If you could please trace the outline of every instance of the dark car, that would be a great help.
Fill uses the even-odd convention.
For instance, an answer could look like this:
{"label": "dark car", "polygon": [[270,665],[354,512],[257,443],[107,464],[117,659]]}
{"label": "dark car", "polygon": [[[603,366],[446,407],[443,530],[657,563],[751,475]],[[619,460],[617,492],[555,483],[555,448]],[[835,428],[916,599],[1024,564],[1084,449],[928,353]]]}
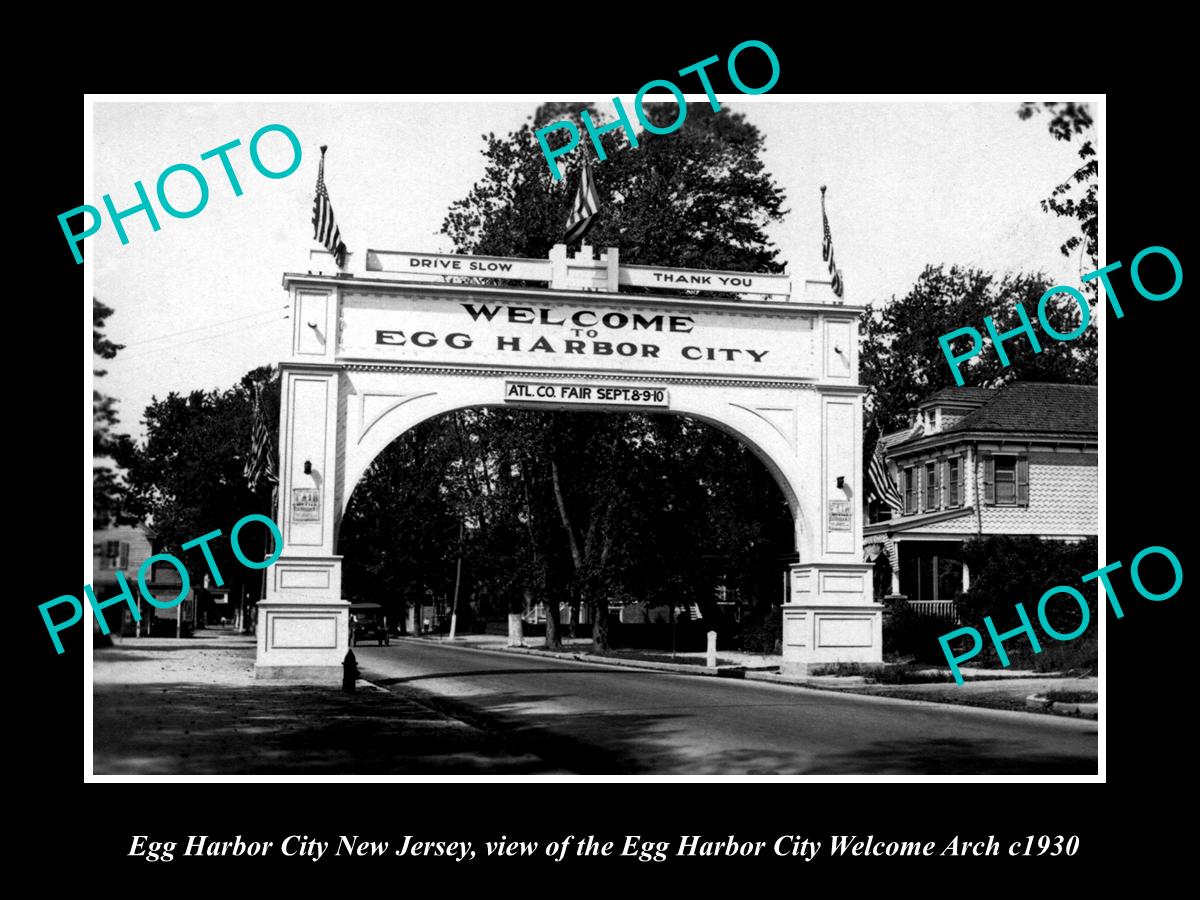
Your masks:
{"label": "dark car", "polygon": [[376,640],[377,645],[390,645],[386,616],[383,609],[379,604],[371,603],[353,603],[350,607],[350,634],[351,644],[356,647],[361,640]]}

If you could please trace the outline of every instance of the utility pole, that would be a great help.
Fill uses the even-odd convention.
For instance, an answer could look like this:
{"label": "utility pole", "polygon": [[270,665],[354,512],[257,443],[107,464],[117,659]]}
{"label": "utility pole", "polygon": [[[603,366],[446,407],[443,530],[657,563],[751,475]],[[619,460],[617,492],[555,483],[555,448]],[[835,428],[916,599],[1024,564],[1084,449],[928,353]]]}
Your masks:
{"label": "utility pole", "polygon": [[671,630],[671,657],[674,661],[676,654],[675,614],[675,598],[673,595],[670,600],[669,611]]}
{"label": "utility pole", "polygon": [[463,524],[461,520],[460,521],[458,544],[458,556],[456,570],[456,577],[452,605],[451,622],[449,636],[450,641],[456,639],[456,624],[457,606],[461,581],[462,559]]}

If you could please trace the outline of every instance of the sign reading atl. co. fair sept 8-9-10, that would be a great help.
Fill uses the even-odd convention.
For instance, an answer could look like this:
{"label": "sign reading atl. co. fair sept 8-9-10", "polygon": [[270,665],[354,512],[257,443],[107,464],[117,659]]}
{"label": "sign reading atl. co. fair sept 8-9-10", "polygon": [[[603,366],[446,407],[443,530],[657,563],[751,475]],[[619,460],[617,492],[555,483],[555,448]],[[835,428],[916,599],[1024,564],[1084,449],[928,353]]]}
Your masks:
{"label": "sign reading atl. co. fair sept 8-9-10", "polygon": [[558,365],[575,368],[685,374],[803,378],[813,376],[813,321],[810,317],[780,316],[774,329],[763,329],[760,321],[736,313],[665,304],[661,306],[581,301],[538,303],[415,297],[398,310],[377,294],[347,290],[343,298],[340,355],[344,358],[385,358],[420,364],[456,364],[513,367]]}

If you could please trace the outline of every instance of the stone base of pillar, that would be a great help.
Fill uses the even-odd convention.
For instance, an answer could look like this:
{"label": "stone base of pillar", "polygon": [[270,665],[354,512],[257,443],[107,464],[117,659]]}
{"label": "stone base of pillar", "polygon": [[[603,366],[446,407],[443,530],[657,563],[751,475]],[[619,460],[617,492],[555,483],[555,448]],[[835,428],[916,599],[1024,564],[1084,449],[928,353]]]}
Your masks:
{"label": "stone base of pillar", "polygon": [[344,600],[323,600],[297,601],[263,600],[257,605],[258,617],[255,677],[259,679],[290,680],[318,684],[341,684],[343,672],[343,662],[349,646],[349,603]]}
{"label": "stone base of pillar", "polygon": [[255,678],[264,681],[278,681],[323,686],[341,686],[343,678],[343,668],[340,663],[336,666],[255,666]]}
{"label": "stone base of pillar", "polygon": [[791,566],[791,601],[783,606],[783,657],[781,673],[807,675],[813,666],[841,662],[882,663],[882,605],[872,600],[871,566],[867,564],[835,563],[808,563]]}

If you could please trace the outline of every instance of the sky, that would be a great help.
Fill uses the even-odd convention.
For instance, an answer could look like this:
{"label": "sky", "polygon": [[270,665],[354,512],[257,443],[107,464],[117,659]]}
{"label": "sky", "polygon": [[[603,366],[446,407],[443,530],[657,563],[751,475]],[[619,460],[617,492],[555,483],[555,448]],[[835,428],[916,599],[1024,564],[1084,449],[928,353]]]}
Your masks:
{"label": "sky", "polygon": [[[450,203],[463,197],[483,174],[482,134],[513,131],[531,116],[541,99],[581,100],[553,96],[470,102],[415,98],[401,102],[95,102],[93,117],[92,194],[81,201],[102,208],[106,192],[120,211],[138,203],[133,182],[140,180],[152,198],[159,173],[175,163],[190,163],[204,172],[211,192],[206,207],[190,219],[173,219],[153,200],[162,227],[155,233],[144,213],[124,219],[129,243],[122,246],[109,219],[86,243],[94,295],[116,311],[107,324],[107,336],[124,346],[95,387],[118,399],[119,430],[142,437],[141,413],[154,397],[197,389],[227,388],[255,366],[277,363],[289,346],[282,273],[307,270],[312,240],[311,211],[321,144],[328,144],[325,178],[341,232],[350,250],[450,251],[449,240],[438,233]],[[1041,271],[1060,284],[1078,284],[1078,260],[1064,258],[1057,249],[1077,225],[1043,212],[1039,203],[1076,168],[1078,144],[1054,141],[1043,117],[1020,121],[1016,102],[808,102],[767,96],[720,99],[723,106],[746,115],[765,134],[765,167],[786,192],[788,215],[768,230],[796,286],[806,278],[829,278],[821,258],[820,184],[828,185],[827,208],[847,303],[866,303],[905,294],[927,263],[967,264],[996,272]],[[298,170],[284,178],[269,179],[257,173],[248,156],[249,139],[263,124],[283,123],[297,135],[304,149]],[[216,159],[200,161],[200,154],[235,139],[242,141],[229,155],[244,193],[235,196]],[[292,159],[286,138],[273,132],[260,143],[263,165],[281,171]],[[200,194],[188,175],[173,175],[167,197],[181,210],[194,206]]]}

